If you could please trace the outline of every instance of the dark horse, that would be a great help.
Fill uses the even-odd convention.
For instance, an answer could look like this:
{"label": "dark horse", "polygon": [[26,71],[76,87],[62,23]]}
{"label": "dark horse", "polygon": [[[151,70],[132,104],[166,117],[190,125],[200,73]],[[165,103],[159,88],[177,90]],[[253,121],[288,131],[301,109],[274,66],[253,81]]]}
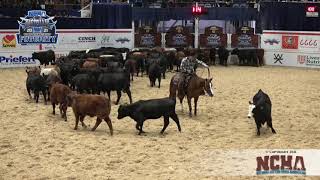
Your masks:
{"label": "dark horse", "polygon": [[[189,109],[189,115],[191,118],[192,114],[191,99],[194,98],[194,115],[197,115],[197,105],[198,99],[200,95],[204,95],[207,93],[212,98],[213,94],[212,78],[208,79],[204,79],[195,75],[190,79],[186,92],[186,94],[179,94],[179,90],[178,93],[178,97],[180,101],[183,111],[183,108],[182,103],[185,96],[187,96],[188,103]],[[180,73],[176,73],[172,78],[170,84],[170,93],[169,97],[172,98],[176,98],[176,93],[179,87],[178,88],[179,83],[182,79],[182,74]]]}

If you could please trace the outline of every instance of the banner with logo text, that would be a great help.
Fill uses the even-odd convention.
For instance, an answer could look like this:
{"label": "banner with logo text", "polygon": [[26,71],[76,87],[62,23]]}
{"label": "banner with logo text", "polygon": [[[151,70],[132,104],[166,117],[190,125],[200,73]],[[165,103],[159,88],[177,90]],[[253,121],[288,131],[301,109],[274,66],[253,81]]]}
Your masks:
{"label": "banner with logo text", "polygon": [[57,57],[64,55],[67,55],[70,51],[77,50],[82,50],[98,48],[103,47],[114,47],[118,48],[123,47],[132,49],[132,38],[131,29],[70,29],[66,30],[56,30],[59,35],[56,43],[40,44],[33,43],[31,44],[19,44],[18,42],[17,35],[18,31],[10,30],[0,30],[0,38],[1,42],[0,49],[0,68],[16,67],[35,66],[39,65],[39,60],[33,60],[33,62],[24,62],[20,59],[30,59],[33,52],[44,51],[51,49],[51,50],[55,51]]}
{"label": "banner with logo text", "polygon": [[298,67],[303,67],[320,68],[320,32],[307,32],[299,31],[295,32],[291,31],[264,31],[261,37],[261,46],[265,51],[265,56],[266,64],[269,65],[291,66]]}
{"label": "banner with logo text", "polygon": [[314,149],[251,149],[229,150],[222,149],[220,150],[206,151],[201,153],[200,159],[196,159],[197,166],[199,171],[199,174],[207,176],[320,176],[320,150]]}

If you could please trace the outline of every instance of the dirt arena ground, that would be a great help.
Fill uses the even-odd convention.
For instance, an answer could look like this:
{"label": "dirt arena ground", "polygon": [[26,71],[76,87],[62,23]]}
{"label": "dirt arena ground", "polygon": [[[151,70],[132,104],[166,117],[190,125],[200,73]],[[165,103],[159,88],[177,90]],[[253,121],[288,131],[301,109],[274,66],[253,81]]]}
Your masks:
{"label": "dirt arena ground", "polygon": [[[189,118],[187,114],[187,104],[185,100],[184,112],[181,111],[181,106],[177,103],[177,112],[179,116],[182,129],[181,134],[177,130],[176,124],[171,120],[164,136],[159,134],[163,124],[163,119],[145,121],[144,129],[147,133],[142,136],[137,135],[134,121],[128,118],[117,120],[117,106],[113,104],[111,114],[115,135],[111,137],[106,123],[102,122],[96,131],[92,132],[79,126],[79,130],[73,130],[75,121],[72,110],[68,109],[68,121],[64,122],[61,118],[58,111],[57,115],[52,115],[52,109],[50,105],[44,105],[42,96],[38,104],[29,99],[25,87],[26,74],[24,69],[0,69],[0,179],[128,179],[215,179],[210,168],[203,168],[198,164],[208,158],[207,152],[219,149],[251,149],[294,148],[320,149],[320,70],[276,67],[239,67],[235,66],[219,67],[210,68],[214,78],[215,96],[211,98],[204,96],[200,97],[197,117]],[[261,136],[257,138],[254,120],[247,118],[247,112],[248,102],[260,88],[269,94],[273,104],[273,123],[277,134],[272,134],[270,130],[263,127]],[[168,73],[167,79],[163,80],[161,88],[150,88],[146,77],[135,77],[132,87],[133,100],[156,98],[168,96],[168,85],[173,73]],[[84,122],[92,128],[96,119],[87,117]],[[120,103],[128,102],[128,97],[123,93]],[[244,179],[252,179],[255,177],[240,177]],[[223,177],[227,179],[236,179],[236,177]],[[114,102],[116,93],[111,95]],[[280,179],[280,177],[275,177],[271,179]],[[219,163],[224,166],[223,162],[214,162]],[[204,71],[202,75],[207,76]]]}

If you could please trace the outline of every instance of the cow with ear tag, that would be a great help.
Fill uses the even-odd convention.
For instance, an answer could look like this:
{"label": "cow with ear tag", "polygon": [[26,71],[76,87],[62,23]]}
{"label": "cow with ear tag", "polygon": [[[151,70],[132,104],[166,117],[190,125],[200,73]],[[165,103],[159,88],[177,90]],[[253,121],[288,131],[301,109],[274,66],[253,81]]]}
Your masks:
{"label": "cow with ear tag", "polygon": [[272,124],[271,108],[272,108],[271,100],[270,100],[269,96],[260,89],[255,95],[253,98],[253,103],[249,101],[248,114],[248,118],[254,117],[257,129],[257,133],[258,137],[260,134],[260,130],[261,126],[265,124],[266,121],[269,128],[270,127],[273,133],[275,134],[276,132],[273,127]]}

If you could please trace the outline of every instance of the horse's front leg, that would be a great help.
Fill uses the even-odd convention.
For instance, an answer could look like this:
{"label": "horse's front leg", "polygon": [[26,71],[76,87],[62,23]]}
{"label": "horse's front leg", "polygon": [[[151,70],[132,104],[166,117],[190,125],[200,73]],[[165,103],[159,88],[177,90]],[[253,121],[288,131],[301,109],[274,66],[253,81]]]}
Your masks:
{"label": "horse's front leg", "polygon": [[191,98],[188,97],[187,99],[189,108],[189,116],[192,117],[192,109],[191,102]]}
{"label": "horse's front leg", "polygon": [[197,113],[197,102],[199,97],[194,97],[194,114],[196,117]]}

